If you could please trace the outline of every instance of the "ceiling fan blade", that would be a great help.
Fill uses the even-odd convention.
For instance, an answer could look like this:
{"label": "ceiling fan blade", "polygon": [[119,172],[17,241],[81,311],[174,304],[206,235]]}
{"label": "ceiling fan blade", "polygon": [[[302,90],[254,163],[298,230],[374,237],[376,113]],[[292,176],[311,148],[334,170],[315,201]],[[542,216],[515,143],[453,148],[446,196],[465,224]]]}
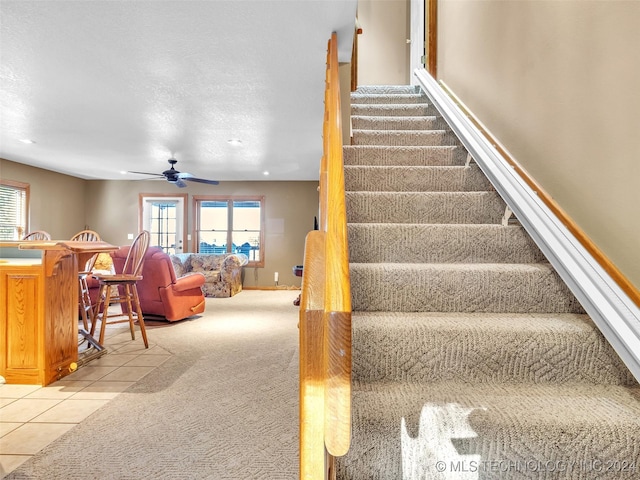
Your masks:
{"label": "ceiling fan blade", "polygon": [[126,173],[133,174],[150,175],[163,178],[163,175],[161,174],[144,172],[133,171],[129,171]]}
{"label": "ceiling fan blade", "polygon": [[195,177],[185,177],[184,180],[185,180],[202,183],[213,185],[217,185],[220,183],[217,181],[213,180],[203,179]]}
{"label": "ceiling fan blade", "polygon": [[184,188],[188,186],[187,185],[182,179],[179,179],[174,182],[173,181],[169,183],[173,183],[180,188]]}

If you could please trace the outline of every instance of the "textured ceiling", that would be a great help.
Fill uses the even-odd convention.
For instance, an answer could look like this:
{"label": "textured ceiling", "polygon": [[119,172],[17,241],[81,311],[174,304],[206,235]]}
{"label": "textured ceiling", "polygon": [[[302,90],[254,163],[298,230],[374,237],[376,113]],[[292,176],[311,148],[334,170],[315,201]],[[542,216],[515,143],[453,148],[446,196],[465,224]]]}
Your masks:
{"label": "textured ceiling", "polygon": [[[349,61],[357,0],[152,1],[0,0],[0,157],[88,179],[131,179],[145,176],[123,175],[122,171],[160,172],[168,167],[167,159],[175,155],[178,170],[217,180],[316,180],[322,148],[322,127],[326,49],[332,31],[338,31],[341,61]],[[229,144],[229,139],[241,139],[240,147]],[[20,142],[26,139],[36,141],[32,145]]]}

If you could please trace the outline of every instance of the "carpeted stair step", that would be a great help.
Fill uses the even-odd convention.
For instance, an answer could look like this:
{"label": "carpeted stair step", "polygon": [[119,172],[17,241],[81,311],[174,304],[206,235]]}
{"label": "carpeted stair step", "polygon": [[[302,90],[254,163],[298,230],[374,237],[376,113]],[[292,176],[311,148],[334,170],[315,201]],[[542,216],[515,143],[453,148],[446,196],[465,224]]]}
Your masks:
{"label": "carpeted stair step", "polygon": [[637,478],[640,446],[640,391],[638,387],[574,384],[561,385],[541,384],[474,384],[472,379],[426,385],[406,383],[371,384],[353,385],[353,422],[351,448],[346,456],[336,458],[337,479],[364,480],[379,480],[407,478],[436,479],[602,479],[612,480]]}
{"label": "carpeted stair step", "polygon": [[345,165],[377,166],[461,166],[465,164],[467,156],[467,152],[462,146],[343,146],[343,159]]}
{"label": "carpeted stair step", "polygon": [[531,263],[547,262],[545,257],[531,238],[521,226],[438,224],[361,223],[348,224],[348,237],[350,262],[357,263]]}
{"label": "carpeted stair step", "polygon": [[406,117],[411,116],[440,116],[438,111],[431,103],[421,103],[419,104],[353,104],[351,107],[351,115],[362,116],[402,116]]}
{"label": "carpeted stair step", "polygon": [[346,192],[347,223],[437,223],[460,224],[464,223],[483,224],[492,224],[501,223],[505,208],[505,203],[496,192]]}
{"label": "carpeted stair step", "polygon": [[352,145],[359,145],[413,146],[460,146],[460,143],[456,136],[449,130],[444,129],[440,130],[415,131],[399,130],[354,130],[352,132]]}
{"label": "carpeted stair step", "polygon": [[390,95],[385,93],[361,93],[357,91],[351,93],[351,105],[358,104],[413,104],[428,103],[428,97],[421,93],[403,93]]}
{"label": "carpeted stair step", "polygon": [[622,385],[633,386],[633,378],[610,345],[587,315],[571,314],[454,313],[355,312],[352,319],[353,357],[352,376],[354,382],[400,382],[423,383],[471,379],[475,383],[505,382],[510,383],[576,383]]}
{"label": "carpeted stair step", "polygon": [[358,116],[352,115],[351,120],[352,128],[356,130],[436,130],[449,128],[442,117],[434,116]]}
{"label": "carpeted stair step", "polygon": [[468,167],[460,166],[447,167],[437,166],[344,166],[345,180],[345,190],[350,191],[374,191],[419,192],[436,191],[443,192],[466,191],[493,191],[494,188],[487,178],[475,164]]}
{"label": "carpeted stair step", "polygon": [[423,92],[418,85],[361,85],[363,86],[358,86],[355,93],[362,94],[384,94],[388,95],[403,94],[419,94]]}
{"label": "carpeted stair step", "polygon": [[442,264],[402,263],[396,264],[382,263],[350,263],[350,274],[353,311],[443,312],[546,313],[585,313],[579,303],[549,264]]}

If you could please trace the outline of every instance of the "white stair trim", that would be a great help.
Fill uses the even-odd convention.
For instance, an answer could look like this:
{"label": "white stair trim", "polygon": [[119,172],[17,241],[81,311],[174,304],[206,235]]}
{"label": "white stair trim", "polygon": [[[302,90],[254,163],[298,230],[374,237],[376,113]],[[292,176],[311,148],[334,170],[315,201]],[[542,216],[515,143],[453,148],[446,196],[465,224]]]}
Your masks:
{"label": "white stair trim", "polygon": [[526,230],[539,247],[629,369],[636,379],[640,381],[640,309],[602,267],[480,131],[425,69],[419,68],[413,72],[424,91]]}

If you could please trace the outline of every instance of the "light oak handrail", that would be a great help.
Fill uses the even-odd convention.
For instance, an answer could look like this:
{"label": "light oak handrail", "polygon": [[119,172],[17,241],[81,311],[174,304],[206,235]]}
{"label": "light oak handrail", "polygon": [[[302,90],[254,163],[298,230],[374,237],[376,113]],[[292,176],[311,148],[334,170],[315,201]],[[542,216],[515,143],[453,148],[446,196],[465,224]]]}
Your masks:
{"label": "light oak handrail", "polygon": [[307,235],[305,243],[304,264],[299,316],[299,370],[300,386],[299,390],[300,454],[300,478],[308,480],[324,480],[327,476],[325,463],[326,451],[324,444],[324,412],[325,396],[324,347],[322,340],[324,336],[324,312],[323,307],[325,282],[324,265],[324,247],[325,233],[321,231],[312,231]]}
{"label": "light oak handrail", "polygon": [[325,109],[327,113],[324,130],[326,167],[327,172],[320,177],[326,179],[320,190],[326,189],[325,204],[320,207],[327,212],[325,251],[325,270],[326,280],[324,308],[325,312],[325,360],[327,372],[325,418],[325,445],[332,456],[342,456],[348,451],[350,442],[351,414],[351,302],[344,179],[342,129],[337,44],[337,34],[333,33],[328,47]]}
{"label": "light oak handrail", "polygon": [[337,35],[333,33],[328,45],[325,99],[325,114],[323,128],[323,154],[320,167],[319,230],[308,233],[306,240],[300,311],[300,475],[302,479],[324,479],[329,477],[333,457],[344,455],[349,449],[351,433],[351,303],[345,198],[339,74],[338,70]]}

